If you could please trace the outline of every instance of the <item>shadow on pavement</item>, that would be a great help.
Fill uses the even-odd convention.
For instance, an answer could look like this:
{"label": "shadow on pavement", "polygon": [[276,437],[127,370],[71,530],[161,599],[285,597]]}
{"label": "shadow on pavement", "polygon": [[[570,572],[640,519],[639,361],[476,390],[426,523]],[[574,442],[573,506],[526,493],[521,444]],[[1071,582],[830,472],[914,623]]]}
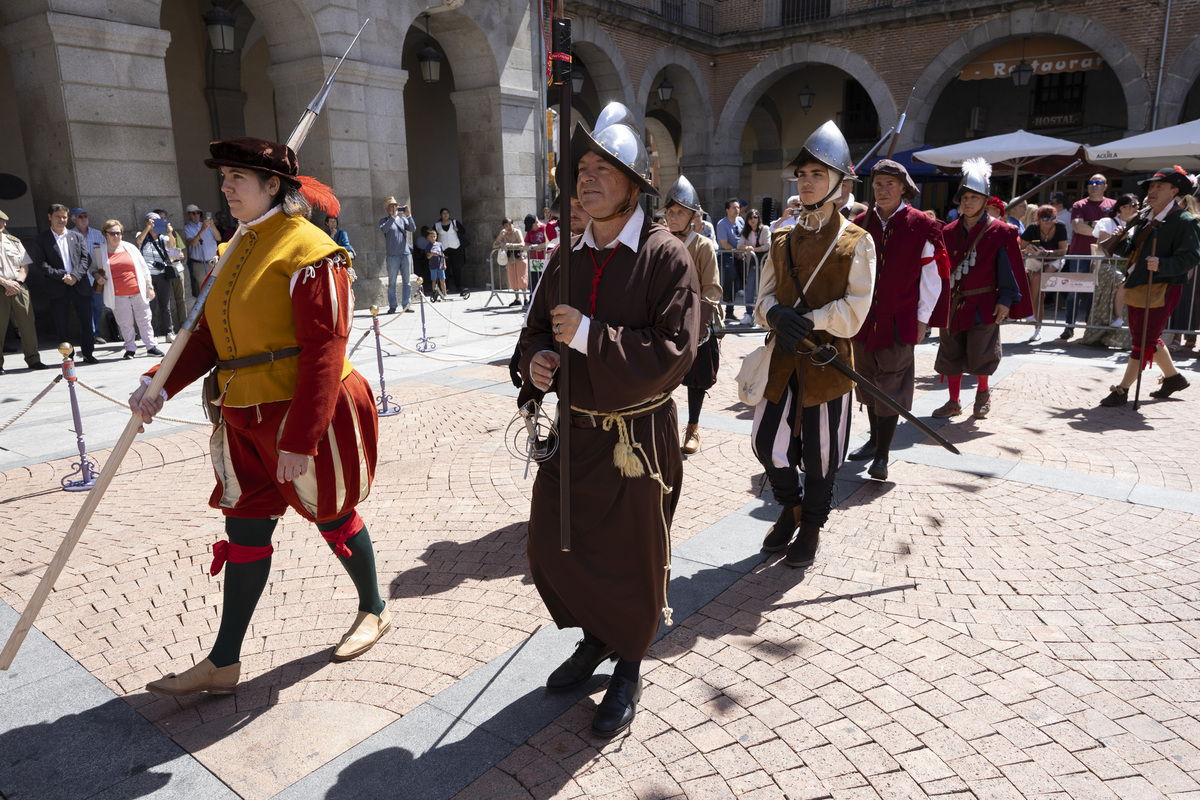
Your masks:
{"label": "shadow on pavement", "polygon": [[453,590],[465,582],[506,578],[521,573],[523,583],[527,585],[533,583],[527,573],[525,548],[528,526],[527,521],[508,525],[480,538],[467,541],[441,541],[430,544],[419,558],[426,566],[416,566],[398,574],[390,583],[389,599],[425,596]]}

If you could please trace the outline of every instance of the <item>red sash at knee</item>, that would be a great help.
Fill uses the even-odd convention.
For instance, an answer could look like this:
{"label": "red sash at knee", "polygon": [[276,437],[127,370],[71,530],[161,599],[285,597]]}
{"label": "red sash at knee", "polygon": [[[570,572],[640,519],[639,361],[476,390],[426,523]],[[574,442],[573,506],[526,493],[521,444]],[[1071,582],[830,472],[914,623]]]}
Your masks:
{"label": "red sash at knee", "polygon": [[365,524],[355,508],[351,513],[347,521],[334,530],[321,533],[327,543],[334,545],[334,551],[339,557],[350,558],[352,554],[345,542],[362,530]]}
{"label": "red sash at knee", "polygon": [[221,571],[226,561],[237,564],[244,563],[249,563],[271,557],[273,550],[273,546],[269,545],[261,547],[245,546],[236,544],[222,539],[213,545],[214,558],[210,570],[210,575],[215,576]]}

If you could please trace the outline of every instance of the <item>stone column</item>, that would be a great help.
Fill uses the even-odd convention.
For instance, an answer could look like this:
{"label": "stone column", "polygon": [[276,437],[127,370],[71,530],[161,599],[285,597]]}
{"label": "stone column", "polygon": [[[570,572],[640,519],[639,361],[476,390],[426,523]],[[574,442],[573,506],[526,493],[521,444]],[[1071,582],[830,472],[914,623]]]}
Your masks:
{"label": "stone column", "polygon": [[[359,307],[385,300],[386,272],[384,261],[384,241],[375,224],[383,214],[381,200],[393,194],[404,203],[408,193],[408,170],[403,95],[407,74],[402,70],[347,60],[340,66],[335,82],[299,156],[302,172],[330,185],[341,203],[340,226],[347,232],[358,255],[353,265],[358,278],[355,289]],[[268,73],[276,88],[276,107],[280,133],[290,132],[317,91],[336,58],[316,57],[272,66]],[[324,214],[314,214],[314,222],[323,226]]]}
{"label": "stone column", "polygon": [[472,241],[468,254],[465,279],[469,285],[483,286],[490,280],[489,271],[490,244],[505,216],[518,220],[530,212],[542,214],[537,205],[537,189],[541,167],[536,158],[537,115],[539,104],[538,94],[532,90],[509,87],[487,86],[451,93],[456,110],[464,224]]}
{"label": "stone column", "polygon": [[127,227],[136,223],[142,213],[156,206],[180,212],[180,195],[164,59],[171,35],[161,29],[49,11],[28,17],[1,28],[0,37],[11,58],[30,175],[32,195],[40,228],[45,228],[44,207],[53,202],[87,207],[96,226],[109,217],[124,220]]}

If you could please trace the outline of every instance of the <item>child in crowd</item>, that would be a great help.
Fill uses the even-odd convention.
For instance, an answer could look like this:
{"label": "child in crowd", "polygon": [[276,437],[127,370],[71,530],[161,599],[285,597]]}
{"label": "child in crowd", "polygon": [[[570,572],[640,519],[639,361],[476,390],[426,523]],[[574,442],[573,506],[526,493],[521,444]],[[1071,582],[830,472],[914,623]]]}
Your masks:
{"label": "child in crowd", "polygon": [[446,276],[444,257],[444,248],[437,240],[438,235],[436,230],[432,229],[426,234],[430,244],[427,253],[431,282],[431,290],[434,294],[433,300],[445,299],[447,292],[445,280]]}

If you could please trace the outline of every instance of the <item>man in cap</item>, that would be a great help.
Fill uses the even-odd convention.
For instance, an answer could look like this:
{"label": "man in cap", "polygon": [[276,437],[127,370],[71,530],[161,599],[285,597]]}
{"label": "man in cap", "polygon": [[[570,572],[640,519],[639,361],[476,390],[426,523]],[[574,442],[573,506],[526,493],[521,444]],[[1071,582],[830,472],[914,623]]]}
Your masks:
{"label": "man in cap", "polygon": [[57,339],[61,342],[69,341],[69,314],[72,310],[79,324],[82,357],[85,363],[99,363],[93,354],[95,339],[91,297],[93,293],[89,275],[93,268],[91,252],[86,239],[77,231],[67,228],[68,209],[65,205],[54,203],[49,206],[47,214],[51,229],[40,233],[33,239],[27,257],[34,294],[46,298],[54,321]]}
{"label": "man in cap", "polygon": [[[772,553],[787,548],[784,564],[801,569],[814,563],[821,530],[829,518],[835,477],[846,455],[849,438],[853,382],[839,371],[813,363],[804,340],[832,345],[845,363],[854,364],[849,338],[858,332],[870,308],[876,258],[872,237],[839,214],[842,179],[854,176],[848,145],[839,128],[830,120],[815,131],[783,173],[785,179],[796,179],[802,209],[794,226],[775,231],[762,273],[762,285],[754,316],[759,325],[771,329],[774,344],[763,400],[755,407],[752,431],[752,449],[769,478],[776,501],[783,507],[779,518],[764,540],[763,549]],[[802,490],[798,472],[805,472]]]}
{"label": "man in cap", "polygon": [[411,259],[412,247],[406,234],[415,233],[416,229],[408,205],[401,205],[390,195],[384,202],[386,215],[379,221],[379,227],[385,236],[386,246],[385,258],[388,277],[388,314],[395,313],[397,306],[396,284],[398,275],[402,275],[401,307],[409,311],[411,296]]}
{"label": "man in cap", "polygon": [[[94,254],[96,246],[105,246],[104,236],[98,229],[89,228],[89,212],[79,206],[70,211],[71,223],[75,230],[85,238],[89,254]],[[107,344],[106,340],[100,336],[104,313],[103,292],[93,291],[91,298],[91,309],[95,344]],[[95,289],[95,276],[89,273],[89,284]]]}
{"label": "man in cap", "polygon": [[187,220],[184,227],[184,235],[187,246],[188,272],[190,285],[193,297],[198,297],[201,288],[209,272],[216,263],[218,256],[218,244],[223,240],[211,214],[205,216],[201,208],[190,203],[185,209]]}
{"label": "man in cap", "polygon": [[948,314],[947,326],[941,330],[935,370],[948,379],[950,399],[931,414],[936,418],[949,418],[963,413],[960,398],[963,373],[977,375],[977,390],[972,415],[980,420],[989,414],[991,395],[989,379],[999,365],[1002,355],[999,324],[1010,317],[1023,318],[1030,313],[1029,294],[1015,228],[990,216],[985,209],[990,193],[991,166],[982,159],[968,159],[963,165],[963,178],[955,197],[959,215],[942,230],[951,270],[950,292],[941,297],[936,314]]}
{"label": "man in cap", "polygon": [[[641,195],[659,196],[649,179],[648,159],[641,135],[629,124],[603,121],[632,115],[616,102],[603,110],[592,135],[577,127],[570,146],[574,164],[558,167],[565,184],[574,178],[579,200],[592,219],[576,243],[555,251],[535,295],[522,338],[521,372],[540,390],[554,389],[560,358],[554,343],[567,343],[571,360],[570,411],[561,404],[559,425],[572,425],[570,551],[560,550],[560,451],[540,465],[533,489],[527,553],[535,585],[558,626],[583,628],[583,638],[574,653],[548,677],[550,689],[567,689],[584,683],[604,660],[619,659],[591,728],[595,735],[609,738],[631,725],[641,693],[640,665],[655,637],[660,613],[670,622],[666,593],[670,575],[670,525],[682,486],[682,462],[676,411],[671,396],[693,361],[700,330],[701,300],[695,270],[683,245],[663,227],[651,223],[638,203]],[[571,268],[570,298],[562,295],[561,269]]]}
{"label": "man in cap", "polygon": [[6,232],[8,215],[0,210],[0,374],[4,374],[3,363],[3,346],[7,333],[10,319],[14,320],[20,335],[23,353],[27,364],[32,370],[49,368],[40,359],[35,321],[26,281],[28,274],[28,260],[26,251],[20,239]]}
{"label": "man in cap", "polygon": [[696,357],[682,383],[688,388],[688,418],[682,449],[683,454],[695,454],[699,448],[699,420],[706,391],[714,385],[719,367],[719,342],[715,331],[721,324],[720,308],[722,289],[718,273],[716,248],[710,239],[696,232],[693,224],[700,209],[699,198],[694,188],[685,176],[681,175],[667,194],[665,208],[667,229],[683,242],[694,266],[704,302],[701,308],[701,332]]}
{"label": "man in cap", "polygon": [[[870,310],[862,327],[853,338],[854,359],[857,371],[909,411],[912,407],[915,379],[914,347],[924,339],[929,325],[946,326],[945,318],[931,318],[941,292],[948,291],[948,274],[942,275],[935,255],[942,247],[941,225],[910,205],[919,191],[903,165],[885,158],[877,162],[870,172],[875,199],[873,212],[861,214],[853,222],[870,233],[876,247],[876,280]],[[872,460],[867,475],[876,480],[887,480],[890,448],[899,417],[897,412],[860,389],[856,396],[866,407],[871,429],[868,442],[847,457],[854,461]]]}
{"label": "man in cap", "polygon": [[1175,367],[1168,349],[1160,338],[1172,312],[1179,303],[1188,273],[1200,264],[1200,221],[1182,207],[1180,196],[1194,191],[1193,181],[1180,166],[1161,169],[1140,184],[1146,186],[1146,198],[1143,210],[1128,226],[1118,229],[1110,239],[1113,255],[1128,257],[1125,299],[1133,345],[1131,355],[1121,382],[1111,388],[1110,394],[1100,401],[1102,406],[1113,407],[1124,405],[1141,369],[1146,369],[1152,360],[1162,370],[1161,387],[1150,395],[1161,400],[1189,386],[1189,382]]}

